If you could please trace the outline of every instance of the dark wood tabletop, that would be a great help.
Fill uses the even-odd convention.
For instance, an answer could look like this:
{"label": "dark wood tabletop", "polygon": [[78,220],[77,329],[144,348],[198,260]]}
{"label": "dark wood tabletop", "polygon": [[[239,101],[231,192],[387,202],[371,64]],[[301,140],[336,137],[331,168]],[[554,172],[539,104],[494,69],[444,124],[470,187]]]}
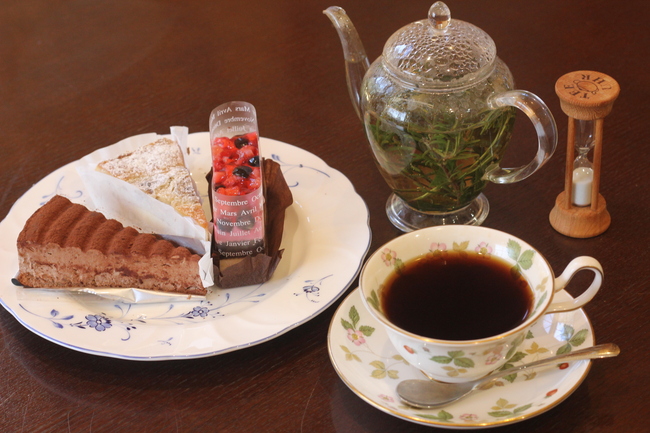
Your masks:
{"label": "dark wood tabletop", "polygon": [[[262,135],[306,149],[346,176],[367,205],[372,236],[370,253],[401,233],[387,219],[384,207],[390,191],[375,167],[363,128],[348,98],[341,47],[334,28],[322,11],[333,3],[343,7],[354,22],[371,60],[379,56],[386,39],[401,26],[426,17],[431,1],[348,0],[200,1],[143,0],[115,2],[89,1],[10,0],[0,8],[0,218],[5,218],[16,200],[49,173],[93,151],[134,135],[148,132],[167,133],[172,125],[186,125],[191,133],[207,130],[210,110],[226,101],[243,100],[255,105]],[[475,24],[490,34],[520,88],[533,92],[545,101],[558,121],[558,148],[549,163],[527,180],[511,185],[488,185],[485,191],[492,209],[483,225],[510,233],[529,242],[545,256],[557,274],[575,256],[590,255],[600,260],[606,274],[601,292],[585,308],[598,343],[615,342],[622,350],[617,358],[593,362],[586,380],[559,406],[521,423],[500,427],[502,432],[650,432],[648,346],[650,331],[648,204],[648,139],[646,118],[650,99],[648,51],[650,6],[644,1],[577,0],[526,2],[515,0],[449,1],[452,16]],[[328,327],[338,305],[357,285],[355,280],[336,302],[306,323],[274,339],[246,349],[201,359],[148,362],[90,355],[54,344],[28,330],[3,308],[0,313],[0,432],[421,432],[437,429],[395,418],[366,403],[344,384],[330,362],[327,347]],[[601,189],[613,222],[604,234],[588,239],[574,239],[557,233],[549,223],[549,213],[564,185],[567,121],[553,88],[557,79],[568,72],[587,69],[605,73],[617,80],[622,91],[604,125]],[[531,158],[535,151],[534,129],[525,118],[518,118],[505,166]]]}

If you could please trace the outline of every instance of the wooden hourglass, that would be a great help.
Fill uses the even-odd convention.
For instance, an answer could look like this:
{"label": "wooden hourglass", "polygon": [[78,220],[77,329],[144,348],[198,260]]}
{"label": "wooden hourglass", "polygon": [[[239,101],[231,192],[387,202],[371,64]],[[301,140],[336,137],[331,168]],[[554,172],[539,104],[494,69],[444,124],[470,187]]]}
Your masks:
{"label": "wooden hourglass", "polygon": [[[599,235],[609,228],[611,220],[604,197],[599,193],[602,149],[603,123],[605,117],[611,112],[613,104],[620,92],[619,84],[611,77],[603,73],[592,71],[576,71],[564,75],[557,80],[555,87],[563,112],[569,116],[566,160],[565,189],[558,196],[549,217],[550,222],[554,229],[565,235],[576,238],[587,238]],[[589,161],[588,154],[593,148],[593,162]],[[574,157],[577,150],[578,156]]]}

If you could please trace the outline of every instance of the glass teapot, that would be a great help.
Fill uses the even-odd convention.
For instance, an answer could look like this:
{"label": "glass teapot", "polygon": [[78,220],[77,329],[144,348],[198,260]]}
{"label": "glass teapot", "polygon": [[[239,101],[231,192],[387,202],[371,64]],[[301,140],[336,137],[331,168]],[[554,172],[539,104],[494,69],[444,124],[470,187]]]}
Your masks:
{"label": "glass teapot", "polygon": [[[557,142],[557,128],[551,112],[539,97],[527,91],[515,90],[513,78],[508,68],[497,56],[494,42],[483,30],[469,23],[452,18],[449,9],[443,2],[437,2],[429,9],[428,18],[405,26],[392,35],[386,43],[382,55],[370,65],[357,32],[343,8],[333,6],[324,11],[337,28],[344,51],[348,87],[353,104],[364,125],[379,170],[393,191],[386,205],[387,214],[392,223],[404,232],[435,225],[452,224],[482,224],[489,211],[489,204],[482,192],[488,181],[496,183],[511,183],[525,179],[540,168],[553,155]],[[538,150],[534,159],[526,165],[518,168],[502,168],[498,165],[510,140],[515,118],[515,107],[521,110],[533,121],[538,137]]]}

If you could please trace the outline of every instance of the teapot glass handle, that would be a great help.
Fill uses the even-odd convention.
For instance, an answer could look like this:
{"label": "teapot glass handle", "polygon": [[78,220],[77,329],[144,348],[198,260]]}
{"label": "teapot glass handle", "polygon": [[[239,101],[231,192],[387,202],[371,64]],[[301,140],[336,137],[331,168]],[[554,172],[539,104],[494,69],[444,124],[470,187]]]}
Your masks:
{"label": "teapot glass handle", "polygon": [[493,109],[511,106],[518,108],[530,118],[536,130],[538,137],[538,150],[534,159],[526,165],[518,168],[502,168],[496,164],[488,169],[483,178],[492,182],[501,184],[517,182],[527,178],[540,168],[554,153],[557,143],[557,130],[556,123],[549,109],[539,97],[529,92],[520,90],[513,90],[492,96],[488,100],[488,106]]}

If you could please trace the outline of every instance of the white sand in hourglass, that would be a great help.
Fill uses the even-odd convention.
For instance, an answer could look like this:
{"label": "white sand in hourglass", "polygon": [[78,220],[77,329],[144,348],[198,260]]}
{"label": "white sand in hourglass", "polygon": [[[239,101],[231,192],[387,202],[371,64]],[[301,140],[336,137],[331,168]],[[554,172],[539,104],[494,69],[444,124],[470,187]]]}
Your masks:
{"label": "white sand in hourglass", "polygon": [[586,167],[579,167],[573,170],[572,193],[572,203],[577,206],[587,206],[591,204],[592,187],[593,179],[593,169]]}

